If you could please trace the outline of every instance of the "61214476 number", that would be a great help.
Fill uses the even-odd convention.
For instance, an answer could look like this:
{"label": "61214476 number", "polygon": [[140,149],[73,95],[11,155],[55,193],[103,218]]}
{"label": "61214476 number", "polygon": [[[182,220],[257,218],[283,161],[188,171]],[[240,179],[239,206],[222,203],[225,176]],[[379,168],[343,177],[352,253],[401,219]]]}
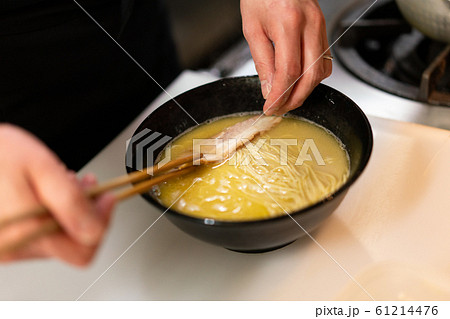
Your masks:
{"label": "61214476 number", "polygon": [[377,306],[375,311],[376,315],[391,315],[393,316],[398,315],[402,316],[411,315],[424,315],[422,316],[431,315],[438,315],[438,306],[416,306],[418,307],[410,306]]}

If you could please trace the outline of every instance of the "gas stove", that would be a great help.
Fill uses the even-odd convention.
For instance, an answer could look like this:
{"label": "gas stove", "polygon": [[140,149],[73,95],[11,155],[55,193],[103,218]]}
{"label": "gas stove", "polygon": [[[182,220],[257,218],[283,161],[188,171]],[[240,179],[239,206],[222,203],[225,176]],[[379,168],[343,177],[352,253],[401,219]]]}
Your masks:
{"label": "gas stove", "polygon": [[[344,10],[332,31],[332,42],[337,41],[333,48],[338,60],[344,65],[346,69],[365,82],[389,93],[410,99],[436,105],[450,106],[450,44],[439,42],[429,38],[417,30],[413,29],[403,17],[394,0],[378,0],[371,10],[355,23],[355,21],[367,7],[363,2],[352,6]],[[350,30],[344,31],[351,26]]]}
{"label": "gas stove", "polygon": [[[332,51],[337,57],[334,62],[333,76],[323,82],[334,87],[346,94],[356,102],[367,114],[385,118],[422,124],[445,129],[450,129],[450,107],[436,105],[422,101],[415,101],[411,95],[418,95],[417,80],[415,86],[403,79],[399,80],[390,78],[382,89],[380,85],[367,83],[363,78],[388,78],[383,70],[389,70],[389,65],[395,55],[392,51],[398,50],[399,45],[395,46],[392,38],[406,42],[415,37],[417,45],[421,48],[420,43],[427,40],[415,30],[404,23],[402,18],[397,12],[393,0],[386,1],[360,0],[353,1],[338,0],[334,1],[320,1],[322,9],[326,17],[330,44],[333,44]],[[387,28],[382,26],[388,22],[381,22],[381,28],[367,28],[364,35],[358,35],[363,43],[370,48],[372,43],[375,50],[378,44],[375,40],[385,38],[391,41],[385,40],[390,51],[381,67],[374,62],[366,63],[366,70],[356,62],[363,59],[355,59],[353,63],[344,62],[339,51],[341,47],[346,45],[357,37],[359,27],[365,23],[370,26],[370,22],[379,18],[387,20],[398,25],[394,28]],[[343,27],[352,17],[355,21],[371,4],[374,4],[356,24],[333,45],[334,40],[344,32]],[[434,55],[425,59],[432,60],[443,51],[443,47],[434,43]],[[429,64],[422,59],[420,63],[428,65],[417,65],[418,70],[428,68]],[[406,88],[406,94],[399,94],[395,84]],[[411,50],[406,49],[406,45],[399,44],[403,50],[403,54],[411,54]],[[359,68],[359,73],[366,76],[357,76],[355,70]],[[445,90],[449,90],[448,82]]]}

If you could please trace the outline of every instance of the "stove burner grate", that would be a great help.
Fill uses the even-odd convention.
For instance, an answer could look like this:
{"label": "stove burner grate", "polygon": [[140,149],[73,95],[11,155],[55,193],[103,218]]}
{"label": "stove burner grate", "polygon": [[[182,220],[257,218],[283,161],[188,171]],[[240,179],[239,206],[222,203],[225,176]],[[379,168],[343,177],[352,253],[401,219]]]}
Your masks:
{"label": "stove burner grate", "polygon": [[[390,93],[410,99],[436,105],[450,106],[450,46],[428,38],[410,26],[403,18],[396,5],[394,0],[381,0],[341,38],[333,48],[335,56],[350,72],[369,84]],[[367,6],[367,1],[360,1],[345,10],[339,19],[333,30],[333,41],[347,29],[357,18]]]}

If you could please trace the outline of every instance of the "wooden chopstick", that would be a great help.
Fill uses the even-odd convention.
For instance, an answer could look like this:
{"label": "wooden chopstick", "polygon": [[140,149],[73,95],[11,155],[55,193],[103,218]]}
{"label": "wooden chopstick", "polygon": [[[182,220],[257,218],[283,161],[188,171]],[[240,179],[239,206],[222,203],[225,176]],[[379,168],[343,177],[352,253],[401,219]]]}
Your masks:
{"label": "wooden chopstick", "polygon": [[[118,201],[122,201],[131,197],[148,191],[154,186],[166,180],[192,172],[195,168],[193,165],[197,160],[201,160],[202,156],[201,154],[197,156],[189,155],[171,161],[162,166],[156,165],[142,171],[138,171],[113,179],[90,189],[85,194],[90,198],[94,198],[108,191],[133,183],[139,182],[131,187],[116,193],[115,196]],[[24,238],[17,242],[0,247],[0,255],[17,250],[25,246],[31,241],[43,236],[57,232],[62,229],[57,222],[52,218],[47,221],[39,228]],[[0,220],[0,229],[30,218],[46,216],[51,216],[48,210],[43,206],[37,206],[31,210],[8,219]],[[149,171],[153,174],[164,173],[149,179]],[[176,168],[176,170],[169,172],[166,171]]]}
{"label": "wooden chopstick", "polygon": [[131,183],[135,183],[149,178],[149,176],[154,175],[184,165],[188,165],[193,163],[198,157],[199,160],[202,156],[201,154],[196,156],[192,155],[187,155],[168,162],[161,166],[157,164],[142,171],[138,171],[112,179],[102,184],[92,188],[87,191],[87,195],[91,198],[95,198],[105,192]]}
{"label": "wooden chopstick", "polygon": [[175,171],[161,175],[134,185],[133,187],[126,189],[116,194],[115,196],[118,201],[124,200],[136,195],[141,194],[150,190],[153,186],[171,178],[183,175],[193,171],[196,167],[191,165],[186,167],[185,167]]}

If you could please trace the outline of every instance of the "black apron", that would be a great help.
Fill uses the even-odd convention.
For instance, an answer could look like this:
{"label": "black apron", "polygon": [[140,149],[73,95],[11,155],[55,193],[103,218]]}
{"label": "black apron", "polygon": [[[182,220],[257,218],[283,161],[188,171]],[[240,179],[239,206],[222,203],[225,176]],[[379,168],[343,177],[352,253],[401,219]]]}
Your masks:
{"label": "black apron", "polygon": [[[18,125],[32,132],[53,149],[70,168],[77,170],[94,156],[145,108],[162,90],[139,69],[105,33],[71,0],[18,0],[22,4],[3,7],[0,11],[0,121]],[[88,10],[101,24],[163,87],[172,81],[179,71],[164,9],[158,1],[142,0],[78,0],[80,4]]]}

